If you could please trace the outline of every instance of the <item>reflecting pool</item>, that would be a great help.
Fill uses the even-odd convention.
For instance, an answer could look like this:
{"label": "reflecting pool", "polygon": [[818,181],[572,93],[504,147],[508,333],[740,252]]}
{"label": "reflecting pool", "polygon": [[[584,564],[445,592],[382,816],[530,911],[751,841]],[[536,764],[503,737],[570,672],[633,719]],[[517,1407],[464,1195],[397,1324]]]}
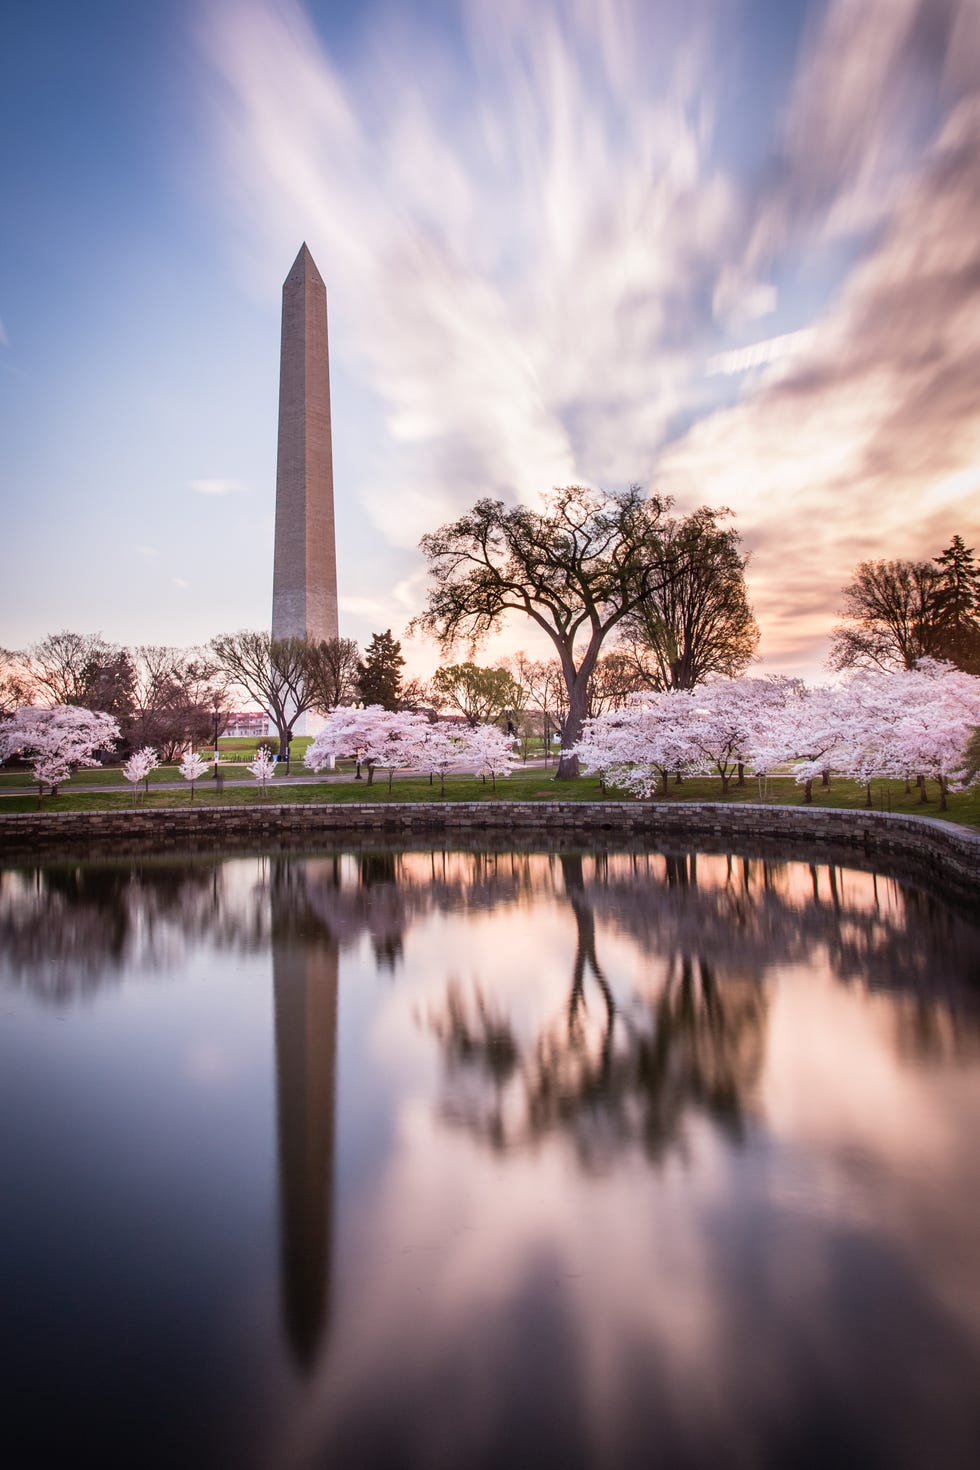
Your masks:
{"label": "reflecting pool", "polygon": [[0,874],[0,1333],[4,1365],[0,1463],[13,1466],[427,1467],[975,1466],[980,1439],[980,931],[975,914],[898,881],[855,869],[720,855],[369,850],[301,856],[232,856],[17,866]]}

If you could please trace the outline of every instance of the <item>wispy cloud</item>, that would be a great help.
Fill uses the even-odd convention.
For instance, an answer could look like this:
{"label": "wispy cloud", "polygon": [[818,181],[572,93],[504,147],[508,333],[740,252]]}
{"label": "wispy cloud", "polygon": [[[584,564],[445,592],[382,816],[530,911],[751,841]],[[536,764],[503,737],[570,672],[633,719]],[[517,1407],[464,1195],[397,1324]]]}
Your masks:
{"label": "wispy cloud", "polygon": [[5,347],[9,346],[9,338],[2,319],[0,319],[0,347]]}
{"label": "wispy cloud", "polygon": [[[357,491],[384,540],[404,546],[484,493],[525,500],[571,479],[619,485],[636,479],[674,490],[681,501],[731,504],[754,552],[752,578],[768,654],[779,661],[813,656],[832,623],[839,587],[860,555],[933,553],[952,530],[976,527],[969,476],[980,455],[975,385],[980,378],[979,8],[969,0],[835,0],[816,8],[763,160],[736,173],[722,145],[726,119],[717,119],[724,10],[579,0],[475,0],[462,9],[463,42],[453,50],[413,12],[366,41],[341,73],[296,0],[219,0],[203,32],[220,132],[220,167],[250,246],[270,280],[279,280],[300,239],[308,238],[329,285],[333,325],[385,414],[386,444]],[[837,262],[826,308],[796,285],[810,259]],[[774,317],[768,339],[745,343],[748,326]]]}
{"label": "wispy cloud", "polygon": [[739,374],[753,368],[759,367],[804,351],[812,340],[812,331],[806,329],[782,335],[715,355],[708,359],[707,370],[709,376]]}
{"label": "wispy cloud", "polygon": [[[843,283],[836,301],[807,334],[793,334],[803,348],[759,376],[738,404],[702,419],[666,452],[662,465],[664,485],[684,497],[698,486],[735,507],[755,553],[751,579],[768,654],[785,665],[820,657],[841,587],[858,558],[935,555],[957,529],[972,538],[980,527],[980,421],[974,384],[980,380],[980,67],[976,71],[976,96],[961,96],[943,115],[929,144],[892,171],[887,206],[881,207],[874,237]],[[946,47],[932,50],[941,77],[954,65],[953,46],[968,45],[967,16],[980,17],[973,7],[950,5],[945,19],[958,13],[962,24],[944,31]],[[843,170],[840,200],[880,162],[883,146],[872,124],[852,142],[872,153],[872,161]],[[892,115],[895,106],[884,83],[871,105],[871,124]],[[832,8],[827,28],[832,33],[835,12],[875,11],[874,2]],[[803,77],[812,76],[813,61],[804,58]],[[824,180],[824,202],[835,212]]]}
{"label": "wispy cloud", "polygon": [[477,487],[522,499],[577,476],[625,480],[650,473],[667,427],[680,407],[711,317],[712,261],[732,224],[736,201],[722,178],[704,167],[710,120],[695,87],[695,39],[673,46],[642,7],[619,4],[566,6],[472,5],[465,9],[467,51],[462,61],[442,53],[436,35],[400,37],[399,55],[366,53],[360,73],[339,74],[298,5],[219,6],[205,40],[218,77],[225,172],[256,206],[251,228],[268,246],[269,271],[280,275],[299,238],[309,238],[368,379],[385,404],[392,453],[387,483],[376,483],[370,505],[380,527],[397,520],[408,543]]}
{"label": "wispy cloud", "polygon": [[242,492],[246,488],[243,481],[233,478],[203,478],[190,481],[187,487],[192,491],[199,494],[210,496],[223,496]]}
{"label": "wispy cloud", "polygon": [[171,577],[171,585],[178,591],[185,591],[189,589],[190,583],[182,577],[178,576]]}

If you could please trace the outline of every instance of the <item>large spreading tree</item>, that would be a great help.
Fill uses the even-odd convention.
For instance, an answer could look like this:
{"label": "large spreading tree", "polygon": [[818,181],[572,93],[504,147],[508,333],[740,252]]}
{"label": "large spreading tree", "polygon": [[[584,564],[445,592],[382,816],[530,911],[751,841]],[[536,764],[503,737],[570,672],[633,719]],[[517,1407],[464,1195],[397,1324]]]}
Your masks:
{"label": "large spreading tree", "polygon": [[633,661],[639,687],[667,690],[693,689],[712,674],[732,678],[742,674],[755,655],[760,633],[748,599],[745,578],[746,556],[741,553],[739,532],[721,520],[730,513],[703,507],[686,518],[669,522],[664,535],[663,552],[666,574],[659,587],[623,620],[620,642],[624,654]]}
{"label": "large spreading tree", "polygon": [[[657,496],[647,497],[637,485],[619,494],[574,486],[553,490],[541,511],[486,498],[464,516],[423,537],[420,545],[429,562],[430,582],[427,607],[412,626],[434,635],[445,650],[463,639],[475,645],[499,626],[511,610],[529,617],[552,640],[569,697],[562,742],[567,750],[578,740],[589,706],[589,685],[605,639],[635,609],[662,590],[664,582],[677,574],[677,567],[664,555],[670,502]],[[559,778],[578,775],[578,758],[566,753],[558,766]]]}

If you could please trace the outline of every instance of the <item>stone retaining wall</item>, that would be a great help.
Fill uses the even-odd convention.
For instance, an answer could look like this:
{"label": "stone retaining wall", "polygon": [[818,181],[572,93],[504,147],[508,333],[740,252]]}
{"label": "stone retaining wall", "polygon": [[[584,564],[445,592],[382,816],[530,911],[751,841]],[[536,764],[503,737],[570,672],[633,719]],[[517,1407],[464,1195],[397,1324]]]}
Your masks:
{"label": "stone retaining wall", "polygon": [[306,849],[337,841],[444,839],[452,843],[486,839],[496,845],[509,839],[542,841],[546,846],[594,845],[705,846],[715,850],[741,850],[746,844],[779,850],[784,858],[815,850],[851,854],[864,866],[883,859],[950,877],[960,889],[980,885],[980,834],[928,817],[823,809],[716,803],[587,803],[551,801],[538,804],[499,802],[485,803],[259,805],[76,813],[0,814],[0,855],[100,856],[248,845]]}

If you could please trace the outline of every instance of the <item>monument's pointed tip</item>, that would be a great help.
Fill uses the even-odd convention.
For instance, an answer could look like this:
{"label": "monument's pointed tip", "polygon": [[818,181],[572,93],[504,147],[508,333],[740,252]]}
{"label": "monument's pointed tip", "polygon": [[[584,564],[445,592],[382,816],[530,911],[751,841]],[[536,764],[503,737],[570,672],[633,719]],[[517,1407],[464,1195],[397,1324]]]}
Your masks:
{"label": "monument's pointed tip", "polygon": [[312,270],[315,275],[319,276],[318,269],[307,244],[304,239],[289,273],[289,278],[305,275],[308,270]]}

